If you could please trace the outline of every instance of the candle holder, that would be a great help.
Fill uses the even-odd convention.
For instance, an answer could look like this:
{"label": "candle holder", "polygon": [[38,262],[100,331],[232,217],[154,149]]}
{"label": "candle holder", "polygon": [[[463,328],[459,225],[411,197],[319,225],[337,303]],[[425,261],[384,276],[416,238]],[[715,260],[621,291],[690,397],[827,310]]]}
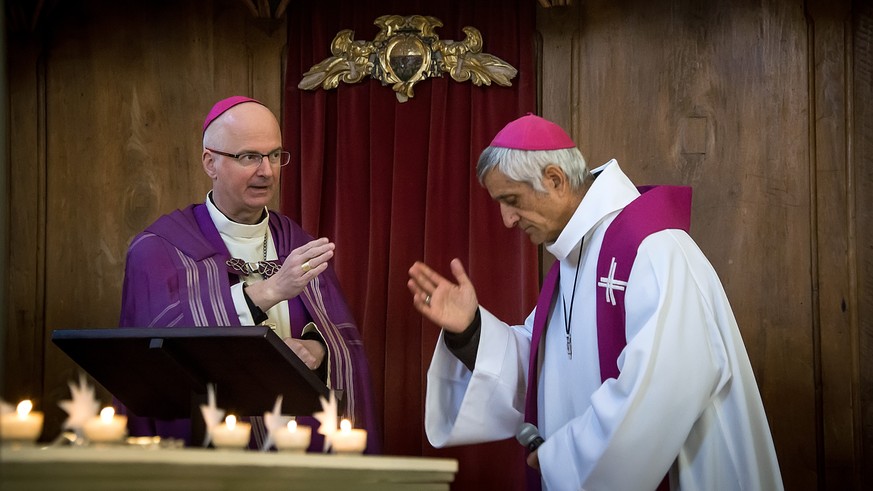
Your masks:
{"label": "candle holder", "polygon": [[110,444],[121,443],[127,435],[127,417],[122,415],[115,415],[113,407],[106,407],[101,410],[100,415],[92,418],[85,422],[82,429],[85,437],[89,442],[100,444]]}
{"label": "candle holder", "polygon": [[334,432],[329,436],[331,447],[334,453],[343,454],[361,454],[366,447],[367,439],[367,432],[363,429],[353,429],[349,420],[343,419],[340,425],[340,429]]}
{"label": "candle holder", "polygon": [[22,445],[33,445],[40,435],[43,427],[44,415],[42,412],[32,411],[32,403],[28,399],[19,403],[15,412],[0,415],[0,439],[3,443],[15,446]]}
{"label": "candle holder", "polygon": [[245,422],[237,422],[235,416],[229,415],[224,422],[212,429],[212,444],[218,449],[243,449],[248,446],[250,437],[251,425]]}
{"label": "candle holder", "polygon": [[277,429],[274,433],[274,444],[278,450],[297,453],[303,453],[308,449],[311,439],[311,427],[307,426],[299,426],[292,420],[287,425]]}

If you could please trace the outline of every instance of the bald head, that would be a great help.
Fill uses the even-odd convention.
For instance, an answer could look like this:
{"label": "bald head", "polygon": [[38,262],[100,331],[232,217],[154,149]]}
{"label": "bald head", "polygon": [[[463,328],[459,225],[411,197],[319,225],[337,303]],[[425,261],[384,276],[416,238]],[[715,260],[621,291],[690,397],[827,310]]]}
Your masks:
{"label": "bald head", "polygon": [[204,146],[213,148],[226,147],[229,142],[246,142],[253,138],[262,138],[266,136],[273,138],[278,138],[281,144],[281,132],[277,118],[268,108],[255,101],[251,101],[238,104],[225,111],[212,120],[204,132],[203,139]]}
{"label": "bald head", "polygon": [[[268,108],[255,101],[246,101],[234,105],[217,114],[207,125],[204,132],[202,162],[204,170],[212,181],[212,198],[216,206],[229,218],[240,223],[256,223],[263,215],[265,207],[270,203],[278,184],[280,166],[271,164],[265,155],[282,150],[281,132],[277,118]],[[253,153],[265,156],[258,165],[243,165],[236,156]]]}

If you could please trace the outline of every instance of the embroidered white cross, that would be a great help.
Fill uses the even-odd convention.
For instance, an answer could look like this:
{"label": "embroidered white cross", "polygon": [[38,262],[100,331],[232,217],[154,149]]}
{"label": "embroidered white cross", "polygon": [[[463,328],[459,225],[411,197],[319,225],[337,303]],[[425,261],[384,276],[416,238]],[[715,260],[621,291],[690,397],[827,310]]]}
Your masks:
{"label": "embroidered white cross", "polygon": [[614,291],[618,290],[620,291],[624,291],[628,281],[615,280],[616,260],[614,256],[611,261],[610,269],[608,277],[601,277],[597,285],[599,287],[605,287],[606,301],[611,303],[614,307],[616,305],[616,301]]}

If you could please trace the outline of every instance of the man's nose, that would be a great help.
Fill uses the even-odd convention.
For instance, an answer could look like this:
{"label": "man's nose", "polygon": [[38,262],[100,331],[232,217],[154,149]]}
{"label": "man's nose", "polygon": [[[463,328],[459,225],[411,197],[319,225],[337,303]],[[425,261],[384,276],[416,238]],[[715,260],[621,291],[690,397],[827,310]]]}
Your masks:
{"label": "man's nose", "polygon": [[502,203],[500,206],[501,213],[504,223],[507,228],[512,228],[518,223],[519,219],[518,215],[513,208],[508,206]]}
{"label": "man's nose", "polygon": [[267,176],[272,176],[276,171],[270,161],[268,156],[264,155],[261,160],[257,167],[257,174]]}

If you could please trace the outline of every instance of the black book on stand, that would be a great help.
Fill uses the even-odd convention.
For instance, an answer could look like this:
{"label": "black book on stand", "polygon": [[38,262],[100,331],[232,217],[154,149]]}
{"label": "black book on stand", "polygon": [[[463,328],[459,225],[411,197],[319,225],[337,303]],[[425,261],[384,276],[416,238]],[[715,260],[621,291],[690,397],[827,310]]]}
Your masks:
{"label": "black book on stand", "polygon": [[260,416],[273,409],[277,396],[283,395],[282,413],[289,415],[310,415],[322,409],[318,396],[329,397],[329,389],[268,326],[247,326],[243,327],[136,328],[76,329],[52,331],[52,341],[57,346],[133,413],[139,416],[166,419],[201,417],[199,405],[206,402],[207,384],[215,384],[217,406],[239,416]]}

